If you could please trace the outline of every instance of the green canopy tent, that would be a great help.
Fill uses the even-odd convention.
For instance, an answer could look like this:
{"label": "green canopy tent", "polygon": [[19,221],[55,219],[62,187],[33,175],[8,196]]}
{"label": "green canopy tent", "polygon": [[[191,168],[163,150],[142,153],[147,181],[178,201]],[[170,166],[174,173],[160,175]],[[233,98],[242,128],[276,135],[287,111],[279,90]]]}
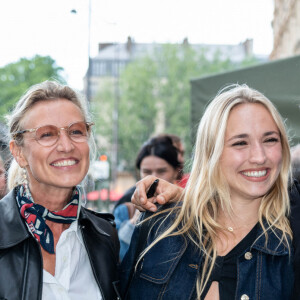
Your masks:
{"label": "green canopy tent", "polygon": [[295,56],[287,59],[278,60],[254,66],[220,74],[191,80],[191,113],[192,135],[194,139],[199,121],[209,101],[215,97],[219,90],[230,84],[246,84],[251,87],[256,89],[268,97],[275,105],[285,120],[291,140],[291,146],[300,143],[300,56]]}

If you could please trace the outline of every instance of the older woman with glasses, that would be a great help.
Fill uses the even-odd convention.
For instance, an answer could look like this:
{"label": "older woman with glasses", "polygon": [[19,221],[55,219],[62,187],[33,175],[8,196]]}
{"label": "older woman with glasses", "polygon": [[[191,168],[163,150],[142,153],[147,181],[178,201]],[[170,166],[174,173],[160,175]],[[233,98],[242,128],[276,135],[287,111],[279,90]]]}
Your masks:
{"label": "older woman with glasses", "polygon": [[10,131],[10,149],[14,159],[9,169],[8,184],[11,191],[0,202],[0,299],[18,300],[41,299],[45,300],[62,299],[119,299],[116,285],[118,279],[117,268],[119,249],[119,242],[111,215],[92,212],[82,206],[82,189],[80,185],[88,171],[92,141],[91,122],[84,102],[72,88],[48,81],[31,87],[19,101],[8,119],[8,124]]}

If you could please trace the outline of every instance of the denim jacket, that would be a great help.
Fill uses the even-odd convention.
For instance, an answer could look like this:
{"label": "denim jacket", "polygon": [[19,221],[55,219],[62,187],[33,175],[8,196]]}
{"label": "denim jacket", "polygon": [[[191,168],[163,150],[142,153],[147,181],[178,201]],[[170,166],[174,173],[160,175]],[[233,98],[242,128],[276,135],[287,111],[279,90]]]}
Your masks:
{"label": "denim jacket", "polygon": [[[181,236],[174,236],[163,239],[148,252],[141,261],[130,279],[130,273],[134,265],[135,251],[141,226],[137,226],[133,235],[130,247],[123,261],[121,268],[121,287],[122,299],[145,299],[149,300],[156,299],[185,300],[192,299],[196,299],[196,283],[198,274],[204,259],[203,255],[188,238]],[[256,240],[253,245],[237,258],[237,283],[235,299],[240,299],[244,300],[251,299],[269,300],[290,299],[293,286],[293,273],[292,258],[287,247],[280,243],[278,238],[273,232],[269,232],[268,237],[267,248],[265,245],[265,236],[261,234],[263,230],[259,227]],[[157,222],[150,231],[147,240],[147,246],[155,239],[157,230],[161,233],[172,221],[170,216],[163,223]]]}
{"label": "denim jacket", "polygon": [[299,300],[300,298],[300,185],[298,182],[294,182],[290,189],[291,209],[291,215],[290,220],[291,226],[293,233],[293,243],[295,251],[294,252],[294,272],[295,276],[294,285],[293,300]]}

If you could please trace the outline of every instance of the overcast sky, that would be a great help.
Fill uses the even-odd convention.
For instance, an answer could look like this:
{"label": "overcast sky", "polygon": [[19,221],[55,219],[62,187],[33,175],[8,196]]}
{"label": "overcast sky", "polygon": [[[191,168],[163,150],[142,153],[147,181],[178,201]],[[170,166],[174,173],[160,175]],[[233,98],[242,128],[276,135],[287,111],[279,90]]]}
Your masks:
{"label": "overcast sky", "polygon": [[[90,50],[91,56],[96,56],[99,42],[125,42],[128,36],[133,37],[136,42],[181,42],[186,36],[191,43],[220,44],[237,44],[244,41],[248,38],[254,38],[254,53],[259,54],[269,54],[272,49],[273,38],[271,24],[273,17],[273,0],[153,0],[149,1],[139,0],[90,0],[91,6],[90,31]],[[75,88],[82,89],[82,79],[86,72],[88,59],[89,29],[89,0],[8,0],[0,2],[0,26],[1,30],[0,47],[0,67],[24,57],[30,58],[36,54],[49,55],[56,60],[57,64],[65,69],[65,75],[70,85]],[[73,8],[78,13],[70,13]]]}

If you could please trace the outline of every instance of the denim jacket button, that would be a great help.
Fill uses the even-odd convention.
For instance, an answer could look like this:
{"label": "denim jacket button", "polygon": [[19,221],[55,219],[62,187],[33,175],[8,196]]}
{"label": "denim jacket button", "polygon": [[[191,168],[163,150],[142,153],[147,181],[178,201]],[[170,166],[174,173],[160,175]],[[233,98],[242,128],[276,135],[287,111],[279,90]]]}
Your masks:
{"label": "denim jacket button", "polygon": [[[252,253],[250,252],[246,252],[244,256],[246,260],[251,260],[252,258]],[[246,298],[244,299],[248,299],[250,298]],[[243,298],[242,300],[244,300]]]}
{"label": "denim jacket button", "polygon": [[241,296],[241,300],[249,300],[250,299],[248,295],[244,294]]}

